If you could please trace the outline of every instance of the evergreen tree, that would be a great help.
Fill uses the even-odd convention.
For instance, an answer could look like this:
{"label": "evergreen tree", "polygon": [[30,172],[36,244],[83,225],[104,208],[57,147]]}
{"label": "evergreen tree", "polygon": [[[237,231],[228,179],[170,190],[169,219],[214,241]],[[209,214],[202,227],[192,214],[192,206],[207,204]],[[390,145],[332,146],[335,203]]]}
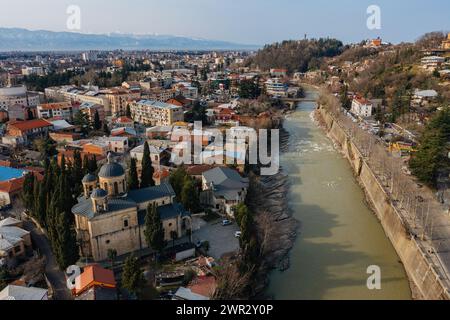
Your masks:
{"label": "evergreen tree", "polygon": [[109,136],[110,135],[110,131],[108,125],[106,121],[103,122],[103,127],[102,129],[106,136]]}
{"label": "evergreen tree", "polygon": [[134,190],[139,188],[139,183],[137,169],[136,163],[136,159],[132,157],[130,161],[130,166],[128,174],[128,189],[130,190]]}
{"label": "evergreen tree", "polygon": [[450,161],[448,157],[447,143],[450,139],[450,109],[445,109],[437,114],[426,127],[426,129],[423,135],[417,152],[413,153],[411,158],[409,164],[414,175],[416,175],[420,181],[425,183],[432,187],[436,187],[439,174],[442,171],[448,171],[450,167]]}
{"label": "evergreen tree", "polygon": [[72,170],[73,193],[75,196],[79,195],[82,191],[82,181],[81,183],[84,174],[83,173],[83,165],[81,155],[76,149],[74,152],[74,160]]}
{"label": "evergreen tree", "polygon": [[131,113],[131,109],[129,104],[127,104],[126,111],[126,117],[131,118],[132,114]]}
{"label": "evergreen tree", "polygon": [[193,213],[198,212],[199,208],[199,198],[198,191],[194,182],[192,178],[187,175],[186,175],[184,179],[184,181],[181,193],[181,202],[185,208],[189,211]]}
{"label": "evergreen tree", "polygon": [[181,193],[183,188],[184,182],[187,175],[186,168],[185,170],[184,166],[179,166],[177,169],[172,172],[169,178],[169,181],[175,192],[178,200],[180,201],[181,197]]}
{"label": "evergreen tree", "polygon": [[158,252],[162,251],[166,245],[164,237],[164,231],[161,219],[157,211],[157,207],[153,204],[149,204],[145,218],[145,227],[144,234],[146,242],[152,249]]}
{"label": "evergreen tree", "polygon": [[342,105],[342,107],[346,109],[346,110],[350,110],[351,108],[351,103],[352,103],[349,97],[348,96],[348,86],[346,85],[344,85],[341,91],[340,97],[340,101]]}
{"label": "evergreen tree", "polygon": [[154,182],[153,177],[154,171],[151,160],[149,146],[147,140],[144,144],[144,149],[142,161],[142,168],[140,184],[140,188],[145,188],[149,186],[154,186]]}
{"label": "evergreen tree", "polygon": [[94,155],[89,161],[89,172],[94,174],[97,170],[98,168],[96,155]]}
{"label": "evergreen tree", "polygon": [[89,164],[89,159],[87,154],[85,154],[83,158],[83,176],[89,173],[90,172],[89,168],[90,162]]}
{"label": "evergreen tree", "polygon": [[34,210],[33,209],[34,201],[34,191],[35,177],[32,173],[27,173],[25,177],[23,184],[22,200],[25,208],[30,211]]}
{"label": "evergreen tree", "polygon": [[101,128],[101,123],[99,115],[98,110],[96,110],[94,115],[94,119],[93,126],[95,130],[100,130]]}
{"label": "evergreen tree", "polygon": [[69,217],[66,213],[62,212],[57,214],[56,221],[56,228],[55,228],[57,236],[56,239],[56,244],[54,248],[55,253],[58,264],[61,270],[65,270],[69,266],[75,264],[79,258],[79,254],[77,245],[76,240],[76,235]]}
{"label": "evergreen tree", "polygon": [[46,223],[47,203],[47,190],[44,184],[41,184],[39,188],[38,187],[39,191],[37,199],[36,207],[35,211],[34,216],[42,227],[46,228]]}
{"label": "evergreen tree", "polygon": [[140,294],[145,281],[142,270],[141,270],[138,259],[134,255],[130,255],[125,261],[121,280],[121,284],[122,288],[126,289],[129,293],[139,297]]}

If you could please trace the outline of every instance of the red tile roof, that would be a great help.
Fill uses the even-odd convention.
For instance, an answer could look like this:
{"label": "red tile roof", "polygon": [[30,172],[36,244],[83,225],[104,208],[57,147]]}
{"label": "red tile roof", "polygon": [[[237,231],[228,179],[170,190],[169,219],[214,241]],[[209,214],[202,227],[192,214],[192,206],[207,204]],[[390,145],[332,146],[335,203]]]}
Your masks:
{"label": "red tile roof", "polygon": [[41,119],[36,119],[32,120],[24,121],[19,121],[7,124],[21,131],[25,131],[35,129],[47,127],[51,127],[53,125],[48,122],[48,121]]}
{"label": "red tile roof", "polygon": [[216,281],[214,277],[212,276],[200,276],[191,282],[191,283],[188,287],[192,292],[203,296],[210,297],[213,295],[216,289]]}
{"label": "red tile roof", "polygon": [[116,288],[116,283],[113,271],[105,269],[98,265],[89,265],[84,268],[83,273],[76,278],[76,288],[74,289],[76,296],[91,288],[95,286],[110,288]]}

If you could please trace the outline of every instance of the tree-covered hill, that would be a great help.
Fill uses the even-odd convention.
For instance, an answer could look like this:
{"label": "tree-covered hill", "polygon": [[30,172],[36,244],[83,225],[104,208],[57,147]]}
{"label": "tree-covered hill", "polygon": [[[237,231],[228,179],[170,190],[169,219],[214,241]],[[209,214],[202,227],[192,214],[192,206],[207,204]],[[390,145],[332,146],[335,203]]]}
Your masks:
{"label": "tree-covered hill", "polygon": [[326,38],[328,39],[321,38],[321,39],[302,40],[296,41],[292,40],[266,45],[263,49],[259,50],[255,56],[249,58],[246,62],[246,66],[258,67],[262,70],[266,71],[272,68],[283,68],[287,69],[289,73],[297,72],[304,72],[318,68],[323,57],[332,57],[343,53],[346,48],[340,40]]}

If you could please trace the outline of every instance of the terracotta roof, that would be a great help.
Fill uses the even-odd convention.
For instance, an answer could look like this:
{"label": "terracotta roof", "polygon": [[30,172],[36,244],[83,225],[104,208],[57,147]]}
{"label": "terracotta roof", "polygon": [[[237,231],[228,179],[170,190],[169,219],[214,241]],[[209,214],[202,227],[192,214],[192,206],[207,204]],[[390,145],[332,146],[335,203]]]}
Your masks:
{"label": "terracotta roof", "polygon": [[170,176],[170,173],[168,169],[164,169],[156,171],[155,171],[153,175],[153,178],[158,179],[162,179],[166,178]]}
{"label": "terracotta roof", "polygon": [[0,190],[9,194],[13,193],[18,192],[22,189],[24,180],[24,177],[20,177],[20,178],[11,179],[9,180],[0,182]]}
{"label": "terracotta roof", "polygon": [[118,118],[117,118],[113,121],[116,123],[128,123],[133,122],[133,120],[127,117],[123,116]]}
{"label": "terracotta roof", "polygon": [[11,123],[9,125],[21,131],[25,131],[33,129],[48,127],[49,127],[53,126],[48,121],[41,119],[36,119],[32,120],[24,121],[19,121]]}
{"label": "terracotta roof", "polygon": [[72,107],[72,104],[68,102],[62,102],[58,103],[54,103],[40,104],[41,105],[37,106],[43,110],[55,110],[59,109],[68,108]]}
{"label": "terracotta roof", "polygon": [[165,102],[167,103],[181,107],[183,106],[183,103],[178,100],[174,99],[170,99]]}
{"label": "terracotta roof", "polygon": [[105,269],[98,265],[89,265],[84,268],[83,273],[78,276],[75,281],[76,285],[75,294],[78,295],[94,286],[97,286],[109,288],[116,288],[116,283],[113,271]]}
{"label": "terracotta roof", "polygon": [[204,165],[194,165],[187,168],[187,170],[186,170],[189,175],[200,175],[207,171],[212,169],[216,167],[212,165],[202,164]]}
{"label": "terracotta roof", "polygon": [[212,276],[201,276],[192,281],[191,283],[188,287],[192,292],[206,297],[211,297],[214,293],[216,289],[216,281],[214,277]]}

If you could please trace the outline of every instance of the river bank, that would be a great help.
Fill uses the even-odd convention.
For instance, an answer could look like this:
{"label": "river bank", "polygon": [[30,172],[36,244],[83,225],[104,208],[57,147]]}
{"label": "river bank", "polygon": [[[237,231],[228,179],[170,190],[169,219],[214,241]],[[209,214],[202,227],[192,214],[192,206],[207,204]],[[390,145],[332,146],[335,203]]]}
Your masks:
{"label": "river bank", "polygon": [[449,295],[445,284],[439,274],[437,267],[433,261],[428,255],[420,240],[415,238],[411,233],[408,223],[399,212],[390,196],[385,190],[383,186],[361,152],[346,131],[326,108],[320,105],[316,114],[329,138],[333,141],[350,165],[354,173],[355,177],[365,194],[365,198],[378,220],[381,224],[386,235],[392,244],[401,260],[408,276],[413,298],[416,299],[449,299]]}
{"label": "river bank", "polygon": [[[289,134],[288,142],[280,157],[281,170],[287,177],[288,191],[284,196],[289,214],[297,223],[296,236],[288,253],[290,268],[280,272],[279,266],[270,272],[266,295],[276,299],[297,299],[301,300],[322,299],[410,299],[410,292],[406,275],[393,248],[376,218],[365,204],[364,195],[354,178],[352,171],[345,159],[336,151],[329,139],[311,118],[311,114],[316,108],[316,103],[308,101],[299,103],[297,111],[287,112],[283,127]],[[370,291],[366,286],[367,276],[367,267],[374,264],[381,266],[386,281],[381,290]],[[315,90],[308,92],[310,98],[316,97]]]}

